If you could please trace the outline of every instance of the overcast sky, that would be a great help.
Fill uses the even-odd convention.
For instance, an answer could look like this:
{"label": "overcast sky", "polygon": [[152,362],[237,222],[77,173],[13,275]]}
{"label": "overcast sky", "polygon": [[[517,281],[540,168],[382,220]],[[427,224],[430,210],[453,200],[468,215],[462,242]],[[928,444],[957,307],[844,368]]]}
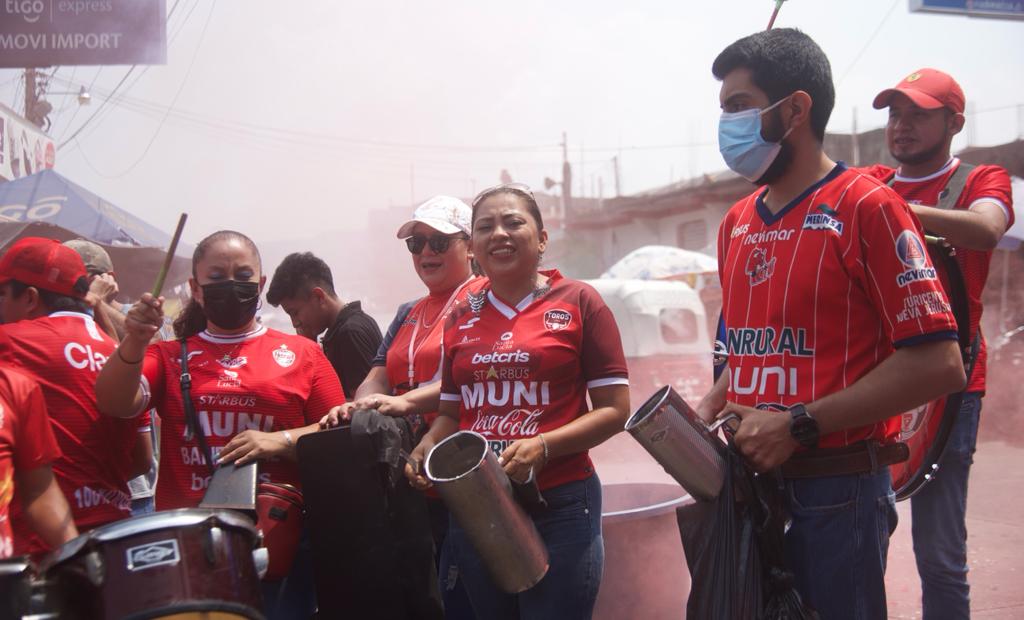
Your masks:
{"label": "overcast sky", "polygon": [[[168,65],[137,68],[119,90],[126,97],[112,102],[72,141],[57,152],[56,170],[124,208],[169,231],[183,209],[192,215],[185,237],[192,242],[219,228],[238,228],[261,240],[299,239],[325,230],[361,228],[370,208],[409,204],[441,192],[463,196],[497,182],[501,168],[534,187],[560,174],[561,132],[566,131],[577,181],[575,192],[615,194],[611,157],[620,154],[622,193],[633,193],[724,167],[717,152],[718,85],[709,73],[712,60],[727,43],[765,27],[774,3],[770,0],[698,2],[525,1],[502,3],[480,0],[350,1],[180,0],[168,24]],[[975,107],[974,143],[997,144],[1017,138],[1024,122],[1024,23],[908,13],[907,0],[860,0],[856,2],[788,1],[776,25],[800,27],[816,39],[830,57],[839,95],[830,130],[849,132],[855,113],[860,131],[883,125],[884,113],[869,107],[874,94],[924,65],[952,72]],[[60,143],[76,131],[124,76],[128,67],[61,67],[50,91],[76,90],[78,84],[93,85],[94,104],[78,109],[73,97],[50,97],[57,111],[51,133]],[[15,70],[0,70],[0,100],[21,110]]]}

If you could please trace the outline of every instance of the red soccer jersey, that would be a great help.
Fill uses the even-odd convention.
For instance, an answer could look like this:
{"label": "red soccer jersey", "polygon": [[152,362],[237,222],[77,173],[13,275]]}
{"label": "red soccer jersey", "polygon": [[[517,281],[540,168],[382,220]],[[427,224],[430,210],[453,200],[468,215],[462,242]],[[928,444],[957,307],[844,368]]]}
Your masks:
{"label": "red soccer jersey", "polygon": [[[729,401],[765,409],[782,409],[797,403],[809,403],[852,385],[893,352],[894,347],[956,337],[954,319],[923,244],[920,227],[903,200],[878,181],[840,165],[773,216],[763,202],[763,189],[733,205],[721,224],[718,247],[730,375]],[[821,447],[837,447],[868,438],[889,441],[899,431],[899,416],[868,427],[853,428],[821,437]]]}
{"label": "red soccer jersey", "polygon": [[41,389],[35,381],[9,368],[0,366],[0,560],[16,554],[9,517],[9,509],[15,497],[15,472],[31,470],[51,463],[60,457],[60,451],[49,422]]}
{"label": "red soccer jersey", "polygon": [[[474,278],[453,292],[440,295],[429,295],[404,308],[408,308],[393,339],[386,343],[386,368],[389,380],[396,394],[402,394],[415,387],[440,381],[444,327],[449,316],[466,301],[467,295],[480,291],[487,283],[487,278]],[[428,414],[424,417],[430,423],[437,414]]]}
{"label": "red soccer jersey", "polygon": [[[612,313],[596,291],[587,284],[563,278],[557,271],[550,271],[547,291],[538,296],[531,295],[514,306],[501,300],[488,288],[473,296],[451,317],[446,326],[441,400],[460,402],[460,429],[475,431],[486,437],[497,455],[514,441],[559,428],[588,411],[586,389],[609,385],[628,385],[628,373],[617,326]],[[591,476],[594,468],[587,451],[554,459],[536,476],[541,490]]]}
{"label": "red soccer jersey", "polygon": [[[955,205],[955,209],[969,209],[979,202],[994,202],[1002,207],[1006,216],[1006,229],[1010,228],[1014,221],[1011,184],[1008,172],[999,166],[984,165],[975,167],[968,175],[962,194]],[[893,181],[893,189],[910,205],[937,206],[941,192],[947,187],[950,178],[960,164],[959,158],[953,158],[940,170],[923,178],[904,177],[895,170],[886,166],[877,165],[867,169],[867,173],[885,182]],[[981,298],[988,275],[992,251],[973,250],[957,247],[954,255],[964,277],[970,316],[970,337],[972,341],[979,332],[983,309]],[[986,388],[987,349],[985,339],[981,336],[979,352],[967,390],[984,393]]]}
{"label": "red soccer jersey", "polygon": [[[84,530],[130,516],[130,495],[126,481],[132,477],[132,453],[140,431],[148,431],[149,415],[131,421],[102,416],[97,407],[94,387],[97,376],[116,346],[115,342],[98,328],[89,315],[73,312],[55,312],[46,317],[20,321],[0,326],[7,338],[0,342],[0,356],[40,384],[53,430],[63,455],[53,466],[57,481],[68,501],[77,527]],[[19,541],[31,538],[31,552],[45,550],[42,541],[30,536],[16,516],[14,522]]]}
{"label": "red soccer jersey", "polygon": [[[261,326],[252,332],[234,337],[217,336],[204,331],[187,339],[192,402],[215,459],[224,445],[237,433],[250,429],[265,432],[273,432],[305,426],[316,422],[334,406],[345,402],[339,379],[319,346],[309,339],[276,331]],[[180,385],[180,341],[168,341],[150,345],[145,355],[142,383],[144,398],[143,409],[155,407],[161,418],[160,474],[156,492],[156,509],[161,510],[197,506],[209,482],[209,470],[196,440],[186,440],[186,424]],[[275,459],[259,463],[259,480],[299,485],[298,467],[293,461]]]}

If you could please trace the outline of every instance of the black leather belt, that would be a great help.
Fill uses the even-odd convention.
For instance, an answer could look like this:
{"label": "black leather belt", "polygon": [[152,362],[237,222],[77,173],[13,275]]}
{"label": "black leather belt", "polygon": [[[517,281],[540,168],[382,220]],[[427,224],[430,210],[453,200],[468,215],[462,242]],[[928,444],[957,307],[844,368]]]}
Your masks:
{"label": "black leather belt", "polygon": [[876,441],[862,441],[845,447],[816,449],[796,454],[780,467],[784,478],[810,478],[849,475],[874,472],[892,464],[906,461],[909,457],[909,448],[905,443],[899,442],[881,445]]}

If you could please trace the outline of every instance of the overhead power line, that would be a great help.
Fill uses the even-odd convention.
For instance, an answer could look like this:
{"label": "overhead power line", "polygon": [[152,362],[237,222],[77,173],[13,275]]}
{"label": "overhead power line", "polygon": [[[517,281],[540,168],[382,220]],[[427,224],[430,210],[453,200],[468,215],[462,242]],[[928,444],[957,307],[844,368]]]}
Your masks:
{"label": "overhead power line", "polygon": [[[135,70],[139,65],[132,65],[111,92],[110,96],[101,103],[93,114],[76,130],[72,133],[70,137],[60,143],[57,148],[59,150],[71,141],[75,139],[103,110],[113,96]],[[175,0],[167,15],[167,22],[171,18],[182,0]],[[100,74],[98,70],[97,77]]]}
{"label": "overhead power line", "polygon": [[850,72],[856,65],[864,54],[872,44],[898,5],[900,4],[901,0],[894,0],[889,9],[883,17],[874,31],[867,39],[862,47],[851,62],[843,72],[835,83],[835,87],[837,90]]}
{"label": "overhead power line", "polygon": [[183,79],[171,102],[150,139],[142,152],[136,160],[124,170],[110,177],[115,178],[121,177],[129,173],[137,167],[145,158],[158,137],[168,117],[172,111],[188,80],[194,67],[200,49],[205,39],[208,28],[217,2],[213,0],[210,3],[210,8],[200,34],[200,37],[195,47],[190,63]]}

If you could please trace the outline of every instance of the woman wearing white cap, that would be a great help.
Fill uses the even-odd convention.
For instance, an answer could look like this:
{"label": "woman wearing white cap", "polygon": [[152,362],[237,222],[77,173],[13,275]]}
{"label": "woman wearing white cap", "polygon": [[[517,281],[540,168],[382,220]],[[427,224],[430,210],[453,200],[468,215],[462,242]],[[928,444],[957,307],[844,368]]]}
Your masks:
{"label": "woman wearing white cap", "polygon": [[[383,413],[395,413],[402,403],[394,397],[419,387],[439,382],[441,377],[442,341],[445,318],[464,301],[466,294],[481,289],[483,279],[473,277],[469,244],[472,209],[462,201],[448,196],[436,196],[417,207],[412,218],[398,229],[397,238],[405,240],[416,273],[427,288],[427,295],[402,305],[389,327],[368,375],[356,391],[353,401],[336,408],[321,421],[322,427],[333,426],[350,417],[352,411],[367,403]],[[472,612],[455,571],[447,571],[440,578],[446,618],[472,618]],[[436,553],[440,554],[448,526],[448,513],[435,491],[430,491],[427,496]],[[423,415],[422,431],[427,429],[437,413]]]}

